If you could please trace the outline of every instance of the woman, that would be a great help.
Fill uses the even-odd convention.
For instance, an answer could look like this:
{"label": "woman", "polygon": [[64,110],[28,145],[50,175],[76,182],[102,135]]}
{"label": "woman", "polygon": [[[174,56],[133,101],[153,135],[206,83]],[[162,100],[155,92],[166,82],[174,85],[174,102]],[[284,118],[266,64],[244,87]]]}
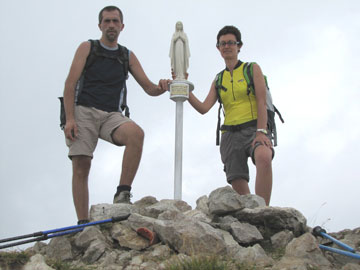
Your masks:
{"label": "woman", "polygon": [[247,94],[247,84],[243,72],[244,63],[238,59],[238,55],[243,44],[241,40],[241,33],[235,26],[226,26],[219,31],[217,38],[217,48],[225,62],[226,68],[223,73],[221,87],[217,90],[215,80],[212,84],[209,92],[204,102],[199,101],[192,92],[190,93],[189,102],[199,113],[204,114],[208,112],[217,101],[217,91],[218,91],[224,107],[225,113],[224,125],[221,127],[222,133],[220,147],[220,151],[228,183],[241,195],[249,194],[250,192],[248,184],[249,180],[249,170],[247,162],[249,157],[251,157],[256,167],[256,176],[255,193],[264,198],[266,205],[269,205],[272,187],[272,158],[274,153],[270,133],[267,128],[266,88],[264,78],[260,67],[256,64],[253,65],[253,74],[255,89],[255,96],[253,93]]}

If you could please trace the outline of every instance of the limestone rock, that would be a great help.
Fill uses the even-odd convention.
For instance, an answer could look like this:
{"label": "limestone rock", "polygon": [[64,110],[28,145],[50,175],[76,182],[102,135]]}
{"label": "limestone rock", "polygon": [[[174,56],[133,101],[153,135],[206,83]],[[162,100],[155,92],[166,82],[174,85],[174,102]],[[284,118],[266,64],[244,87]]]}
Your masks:
{"label": "limestone rock", "polygon": [[234,259],[239,262],[244,262],[248,264],[253,264],[262,267],[272,266],[274,263],[273,259],[269,258],[262,247],[258,244],[254,245],[254,246],[246,248],[241,247],[238,252],[234,255]]}
{"label": "limestone rock", "polygon": [[47,265],[43,256],[39,254],[37,254],[31,257],[29,262],[24,265],[23,270],[54,270],[54,269]]}
{"label": "limestone rock", "polygon": [[71,260],[73,257],[72,246],[69,237],[59,237],[55,238],[52,238],[46,250],[46,256],[57,259],[63,261]]}
{"label": "limestone rock", "polygon": [[271,243],[274,249],[281,249],[286,247],[294,237],[293,233],[292,232],[288,230],[285,230],[278,233],[277,233],[271,237]]}
{"label": "limestone rock", "polygon": [[105,238],[100,229],[95,226],[90,226],[92,227],[88,227],[84,228],[84,230],[76,235],[75,236],[75,244],[78,248],[87,249],[93,241],[97,240],[101,242],[105,242]]}
{"label": "limestone rock", "polygon": [[324,257],[314,236],[310,233],[306,233],[301,236],[292,240],[286,248],[285,255],[289,257],[293,257],[306,259],[310,261],[315,262],[320,266],[325,267],[330,267],[331,265],[329,261]]}
{"label": "limestone rock", "polygon": [[269,207],[261,207],[253,209],[246,208],[236,212],[234,215],[240,222],[250,223],[258,228],[265,239],[269,239],[275,234],[281,231],[286,230],[292,231],[295,237],[299,236],[306,232],[306,219],[300,212],[293,208]]}
{"label": "limestone rock", "polygon": [[120,224],[116,224],[112,227],[111,234],[111,235],[113,239],[117,240],[120,246],[139,251],[144,249],[148,247],[150,242],[146,239],[138,235],[135,231],[130,228]]}
{"label": "limestone rock", "polygon": [[97,221],[102,220],[109,219],[114,217],[125,216],[131,213],[133,206],[129,204],[97,204],[99,205],[95,205],[91,206],[90,211],[90,220],[93,221]]}
{"label": "limestone rock", "polygon": [[234,222],[230,224],[231,233],[234,237],[234,238],[239,244],[244,246],[248,246],[252,244],[259,243],[263,238],[261,234],[257,229],[256,227],[247,223]]}
{"label": "limestone rock", "polygon": [[189,206],[186,202],[179,200],[170,200],[166,199],[158,202],[150,206],[146,207],[146,211],[148,216],[154,218],[158,218],[159,215],[164,212],[167,211],[171,210],[179,212],[184,212],[188,210],[191,210],[191,206]]}
{"label": "limestone rock", "polygon": [[190,255],[199,253],[224,255],[226,251],[226,246],[221,234],[215,229],[208,224],[196,220],[188,219],[181,220],[176,220],[172,221],[164,220],[157,220],[154,226],[155,230],[162,242],[167,244],[178,252]]}
{"label": "limestone rock", "polygon": [[265,206],[265,202],[263,198],[255,195],[245,195],[241,196],[229,186],[228,186],[217,189],[210,193],[208,205],[209,205],[209,210],[210,214],[217,215],[224,215],[228,213],[240,210],[246,208],[244,207],[251,208],[261,207]]}

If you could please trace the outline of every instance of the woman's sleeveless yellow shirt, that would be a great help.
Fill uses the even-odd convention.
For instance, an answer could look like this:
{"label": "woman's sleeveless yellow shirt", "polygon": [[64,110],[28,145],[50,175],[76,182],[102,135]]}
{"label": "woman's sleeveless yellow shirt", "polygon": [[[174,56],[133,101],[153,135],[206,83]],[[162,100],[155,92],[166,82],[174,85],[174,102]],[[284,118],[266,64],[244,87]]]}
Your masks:
{"label": "woman's sleeveless yellow shirt", "polygon": [[257,119],[257,105],[255,96],[251,92],[248,96],[247,91],[247,83],[244,77],[243,70],[244,62],[241,65],[234,69],[232,74],[226,69],[223,74],[222,85],[228,90],[224,91],[222,88],[220,91],[220,95],[224,108],[225,112],[225,116],[224,125],[237,125],[241,124]]}

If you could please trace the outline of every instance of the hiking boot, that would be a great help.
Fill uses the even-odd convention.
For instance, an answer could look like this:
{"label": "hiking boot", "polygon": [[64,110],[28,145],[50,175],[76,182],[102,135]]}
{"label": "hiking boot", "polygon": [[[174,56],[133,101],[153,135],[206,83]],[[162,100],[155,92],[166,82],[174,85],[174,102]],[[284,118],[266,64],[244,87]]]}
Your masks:
{"label": "hiking boot", "polygon": [[116,203],[120,203],[131,204],[130,199],[132,196],[130,192],[128,191],[122,191],[118,194],[115,194],[113,202],[114,204]]}

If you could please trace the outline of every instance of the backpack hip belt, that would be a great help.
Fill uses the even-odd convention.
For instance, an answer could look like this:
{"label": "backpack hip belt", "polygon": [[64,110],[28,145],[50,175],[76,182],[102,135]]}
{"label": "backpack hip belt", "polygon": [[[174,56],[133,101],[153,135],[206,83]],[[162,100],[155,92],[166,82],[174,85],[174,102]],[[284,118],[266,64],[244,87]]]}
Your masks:
{"label": "backpack hip belt", "polygon": [[251,121],[237,125],[222,125],[220,129],[222,131],[227,131],[234,132],[238,131],[251,127],[256,127],[257,123],[257,120],[253,120]]}

